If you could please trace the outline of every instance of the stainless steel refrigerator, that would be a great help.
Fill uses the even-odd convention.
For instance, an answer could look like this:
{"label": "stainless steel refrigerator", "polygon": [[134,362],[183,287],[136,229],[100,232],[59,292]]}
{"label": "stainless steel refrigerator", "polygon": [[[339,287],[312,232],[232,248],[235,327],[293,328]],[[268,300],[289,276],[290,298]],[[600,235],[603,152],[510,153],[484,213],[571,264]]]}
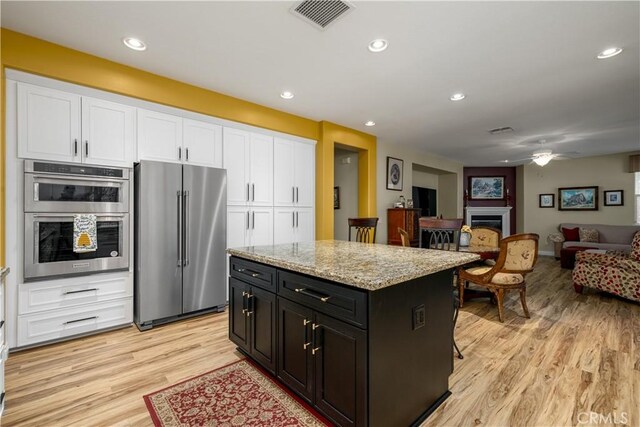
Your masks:
{"label": "stainless steel refrigerator", "polygon": [[148,329],[157,324],[178,319],[184,316],[212,311],[223,311],[226,304],[226,171],[222,169],[149,161],[142,160],[134,169],[135,214],[134,233],[135,272],[134,277],[134,320],[140,330]]}

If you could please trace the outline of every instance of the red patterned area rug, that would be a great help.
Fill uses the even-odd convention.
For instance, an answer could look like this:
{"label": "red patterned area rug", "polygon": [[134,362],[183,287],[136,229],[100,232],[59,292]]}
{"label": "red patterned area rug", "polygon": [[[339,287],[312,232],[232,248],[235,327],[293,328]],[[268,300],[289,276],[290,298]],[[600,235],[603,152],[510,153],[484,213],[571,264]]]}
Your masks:
{"label": "red patterned area rug", "polygon": [[156,392],[144,396],[145,403],[156,427],[191,426],[324,426],[331,424],[298,398],[276,383],[258,368],[245,359],[185,381]]}

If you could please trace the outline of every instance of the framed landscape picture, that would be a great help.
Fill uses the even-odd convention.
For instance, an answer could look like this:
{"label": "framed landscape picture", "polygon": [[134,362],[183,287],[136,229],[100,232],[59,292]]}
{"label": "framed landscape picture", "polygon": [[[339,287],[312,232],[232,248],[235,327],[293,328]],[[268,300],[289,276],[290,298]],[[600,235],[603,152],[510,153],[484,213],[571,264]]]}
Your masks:
{"label": "framed landscape picture", "polygon": [[613,190],[611,191],[604,191],[604,206],[624,206],[623,194],[623,190]]}
{"label": "framed landscape picture", "polygon": [[505,199],[505,176],[496,176],[494,177],[469,177],[469,198],[472,200],[501,200]]}
{"label": "framed landscape picture", "polygon": [[554,208],[555,206],[555,194],[539,194],[539,207],[542,208]]}
{"label": "framed landscape picture", "polygon": [[559,188],[558,191],[559,210],[572,211],[583,211],[598,210],[598,186],[588,186],[586,187],[575,187]]}
{"label": "framed landscape picture", "polygon": [[403,160],[391,157],[387,157],[387,189],[390,190],[402,191],[403,187]]}

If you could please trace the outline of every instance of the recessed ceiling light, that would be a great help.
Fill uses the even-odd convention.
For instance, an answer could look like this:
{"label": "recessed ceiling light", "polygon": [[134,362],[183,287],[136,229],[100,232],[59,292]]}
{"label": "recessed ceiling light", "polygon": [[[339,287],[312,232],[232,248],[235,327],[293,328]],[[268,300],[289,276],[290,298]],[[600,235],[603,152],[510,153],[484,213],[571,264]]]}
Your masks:
{"label": "recessed ceiling light", "polygon": [[613,47],[606,49],[601,52],[597,55],[597,59],[605,59],[610,58],[617,55],[621,53],[623,49],[621,48],[616,47]]}
{"label": "recessed ceiling light", "polygon": [[451,101],[458,101],[463,100],[466,96],[465,94],[461,93],[454,93],[450,98]]}
{"label": "recessed ceiling light", "polygon": [[370,121],[364,122],[365,126],[372,127],[370,126],[375,126],[376,123],[374,121],[368,120]]}
{"label": "recessed ceiling light", "polygon": [[375,39],[369,43],[368,48],[370,51],[376,53],[384,51],[388,47],[388,43],[387,40],[383,39]]}
{"label": "recessed ceiling light", "polygon": [[123,43],[128,47],[134,50],[141,51],[142,51],[146,50],[146,46],[144,42],[136,38],[130,37],[127,37],[123,38]]}
{"label": "recessed ceiling light", "polygon": [[283,91],[280,95],[281,98],[286,99],[290,99],[294,98],[294,94],[292,92],[288,91]]}

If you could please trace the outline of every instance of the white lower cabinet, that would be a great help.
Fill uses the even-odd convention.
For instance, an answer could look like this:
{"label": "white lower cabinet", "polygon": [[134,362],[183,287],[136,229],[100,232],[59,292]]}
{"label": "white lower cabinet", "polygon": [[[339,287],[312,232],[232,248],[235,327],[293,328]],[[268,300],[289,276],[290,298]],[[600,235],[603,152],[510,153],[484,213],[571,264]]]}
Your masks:
{"label": "white lower cabinet", "polygon": [[274,209],[274,244],[279,244],[309,242],[315,240],[315,218],[313,208],[278,207]]}
{"label": "white lower cabinet", "polygon": [[253,207],[229,206],[227,209],[227,247],[232,248],[237,247],[267,245],[273,244],[274,235],[273,234],[273,208],[267,207]]}
{"label": "white lower cabinet", "polygon": [[112,327],[129,324],[133,321],[133,290],[132,275],[128,272],[76,277],[46,281],[23,283],[18,286],[18,303],[17,346],[21,347],[64,338]]}

